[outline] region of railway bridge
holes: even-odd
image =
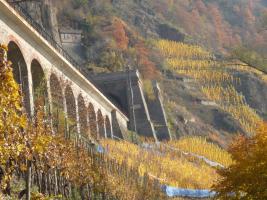
[[[127,131],[128,118],[109,100],[82,74],[74,60],[68,54],[50,35],[23,11],[21,7],[11,4],[4,0],[0,0],[0,43],[8,46],[7,58],[12,62],[12,66],[15,79],[20,85],[23,96],[24,107],[29,115],[33,117],[37,106],[42,106],[49,117],[52,127],[55,132],[62,130],[69,137],[83,137],[97,139],[104,137],[122,137],[124,131]]]

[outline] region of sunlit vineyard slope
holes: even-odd
[[[199,137],[184,137],[178,140],[168,142],[169,145],[183,151],[197,154],[198,155],[204,156],[209,159],[213,161],[215,161],[225,166],[229,166],[232,162],[231,156],[230,155],[227,151],[223,150],[218,146],[212,143],[208,142],[205,138]]]
[[[238,121],[245,132],[249,134],[253,133],[255,129],[255,124],[261,120],[257,113],[247,104],[246,100],[242,94],[237,92],[234,86],[240,84],[240,80],[232,75],[230,68],[219,62],[214,60],[214,57],[207,51],[195,45],[189,45],[172,41],[163,40],[155,41],[155,45],[165,58],[165,69],[170,71],[175,74],[184,75],[196,81],[202,87],[202,91],[209,100],[213,101],[226,112],[232,115],[233,118]]]
[[[121,163],[126,163],[132,167],[138,168],[140,175],[144,175],[146,172],[151,178],[158,179],[163,184],[178,187],[194,189],[209,189],[218,177],[216,170],[200,160],[180,154],[179,152],[170,150],[170,149],[163,146],[158,147],[157,145],[152,143],[147,146],[140,146],[124,141],[104,140],[101,142],[107,152],[107,155]],[[192,152],[199,153],[224,164],[227,165],[232,162],[228,153],[216,146],[201,139],[189,138],[184,138],[183,140],[168,144],[169,147],[178,147]],[[184,144],[190,148],[184,148]],[[192,147],[194,143],[197,146]],[[206,151],[200,150],[202,149],[206,149]]]

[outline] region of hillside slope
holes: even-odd
[[[267,119],[267,100],[266,91],[267,85],[265,75],[251,68],[244,63],[231,59],[235,57],[240,58],[245,62],[254,65],[256,58],[262,58],[261,67],[266,66],[263,56],[266,51],[267,33],[264,27],[267,3],[263,0],[218,0],[214,1],[206,0],[187,1],[173,0],[113,0],[109,1],[103,0],[65,0],[63,1],[53,1],[53,8],[57,10],[58,29],[82,30],[82,40],[80,45],[83,50],[71,51],[72,55],[81,59],[84,66],[84,71],[88,73],[118,71],[125,70],[125,66],[129,65],[140,70],[143,79],[159,81],[163,90],[165,106],[170,126],[174,136],[189,135],[204,135],[222,145],[226,145],[231,136],[238,132],[249,134],[251,129],[245,124],[250,124],[254,121],[241,117],[244,112],[238,112],[234,106],[225,108],[225,102],[220,102],[203,87],[217,86],[225,89],[233,87],[234,95],[242,98],[242,104],[252,113],[256,112],[254,118],[262,118]],[[192,45],[196,44],[202,46],[203,51],[209,52],[210,57],[198,59],[194,55],[188,58],[179,55],[166,55],[164,51],[160,51],[154,44],[161,39],[178,41]],[[195,74],[202,77],[202,79],[208,78],[214,74],[219,74],[238,81],[228,80],[227,83],[221,80],[215,85],[199,82]],[[171,56],[173,67],[192,67],[192,65],[198,65],[193,74],[188,71],[175,70],[171,69],[168,60]],[[206,64],[209,69],[214,61],[216,66],[210,70],[201,70]],[[252,52],[243,51],[239,46],[249,47]],[[182,51],[190,52],[190,46]],[[239,114],[235,115],[232,109]]]
[[[87,16],[89,9],[94,14],[102,14],[120,17],[124,21],[137,31],[144,37],[151,37],[158,36],[166,39],[179,40],[187,40],[196,43],[202,44],[206,47],[220,52],[233,46],[241,44],[245,42],[251,42],[255,46],[259,46],[266,49],[266,33],[262,24],[266,11],[266,1],[262,0],[218,0],[214,1],[206,0],[187,0],[183,1],[175,0],[156,0],[152,1],[146,0],[137,0],[133,1],[125,0],[100,1],[92,0],[88,1],[64,0],[68,2],[80,2],[80,4],[76,5],[76,9],[85,11],[83,15]],[[88,11],[85,6],[86,3],[88,5]],[[83,9],[79,8],[80,5]]]
[[[199,0],[195,1],[159,0],[152,1],[144,0],[130,1],[126,0],[100,1],[81,1],[75,4],[71,0],[66,0],[65,8],[60,15],[64,26],[74,19],[76,20],[82,19],[86,21],[90,31],[84,31],[84,45],[87,50],[87,58],[89,62],[89,67],[95,69],[101,69],[114,71],[121,70],[128,64],[134,66],[140,70],[144,79],[157,79],[164,89],[165,98],[165,107],[167,111],[170,126],[175,136],[188,135],[204,135],[224,146],[232,135],[238,132],[250,134],[251,130],[246,124],[254,123],[244,118],[235,115],[233,110],[224,108],[225,103],[218,103],[215,99],[209,98],[201,88],[207,86],[195,80],[194,75],[190,77],[190,73],[182,73],[168,69],[165,58],[165,49],[162,53],[154,46],[154,42],[161,38],[165,39],[197,44],[202,46],[212,54],[230,55],[233,47],[242,45],[253,44],[253,48],[264,50],[267,39],[266,31],[261,30],[262,17],[266,11],[266,4],[262,1],[229,1],[221,0],[215,1]],[[208,77],[210,73],[222,74],[240,80],[237,82],[218,81],[221,88],[233,86],[237,95],[244,96],[244,104],[256,110],[257,114],[266,119],[267,108],[266,104],[267,100],[266,92],[267,84],[256,70],[244,67],[235,61],[226,62],[217,60],[222,67],[212,69],[213,72],[207,71],[198,74],[203,77]],[[193,55],[191,59],[196,61],[200,65],[204,66],[206,61],[202,59],[196,59]],[[182,56],[174,55],[175,59],[184,60]],[[210,62],[214,57],[203,58]],[[172,78],[182,75],[182,79]],[[180,65],[184,64],[177,61],[175,65]],[[190,48],[183,50],[190,52]],[[169,74],[160,72],[166,72],[166,67]],[[256,115],[250,118],[257,118]]]

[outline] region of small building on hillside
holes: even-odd
[[[63,44],[74,44],[81,43],[82,37],[82,30],[77,30],[70,28],[62,28],[59,30],[61,42]]]

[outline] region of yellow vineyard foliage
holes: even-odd
[[[172,41],[164,40],[160,40],[156,42],[156,47],[163,52],[163,56],[164,55],[167,57],[178,57],[186,59],[187,58],[192,59],[210,59],[212,56],[209,52],[196,45],[190,45],[183,43]]]
[[[211,66],[212,65],[216,64],[215,63],[214,61],[204,60],[182,60],[178,58],[177,59],[173,58],[168,58],[166,61],[167,65],[171,68],[175,70],[196,69],[204,69]],[[178,66],[180,67],[177,67]]]
[[[200,47],[195,45],[190,45],[172,41],[164,40],[155,41],[155,45],[165,57],[165,67],[172,72],[190,77],[202,85],[202,91],[208,99],[214,101],[224,110],[240,123],[244,131],[249,134],[253,134],[255,131],[255,124],[262,121],[255,111],[247,104],[244,97],[236,91],[232,84],[239,84],[240,80],[236,78],[234,78],[230,71],[234,68],[232,65],[227,66],[227,64],[218,62],[213,60],[213,55]]]
[[[249,133],[253,133],[256,128],[256,124],[261,121],[261,119],[257,114],[246,102],[243,96],[237,92],[233,86],[224,87],[220,86],[207,86],[202,88],[203,93],[209,98],[217,102],[226,112],[231,113],[234,118],[238,120],[241,125],[242,125],[243,129]]]
[[[229,166],[232,162],[232,159],[229,153],[218,146],[216,144],[208,142],[205,138],[201,137],[193,136],[195,137],[184,137],[178,140],[168,142],[169,145],[185,152],[195,153],[195,154],[203,156],[209,159],[209,160],[217,162],[225,166]]]
[[[2,189],[5,189],[7,185],[6,185],[11,179],[11,175],[14,170],[15,163],[9,161],[12,160],[17,161],[22,153],[26,148],[26,143],[22,133],[22,129],[26,127],[27,122],[26,117],[22,114],[21,97],[19,93],[19,88],[18,84],[14,81],[11,67],[11,63],[7,61],[6,48],[5,46],[0,46],[0,166],[2,170],[6,172],[4,175],[2,185]]]
[[[142,148],[137,145],[124,141],[104,140],[100,142],[106,149],[109,157],[113,158],[121,163],[126,162],[130,166],[138,167],[140,175],[147,173],[153,178],[157,179],[162,183],[178,187],[196,189],[206,189],[211,187],[213,183],[218,177],[216,170],[201,162],[196,163],[192,161],[180,156],[179,153],[175,153],[166,151],[156,151]],[[204,148],[204,146],[199,146],[199,148]]]

